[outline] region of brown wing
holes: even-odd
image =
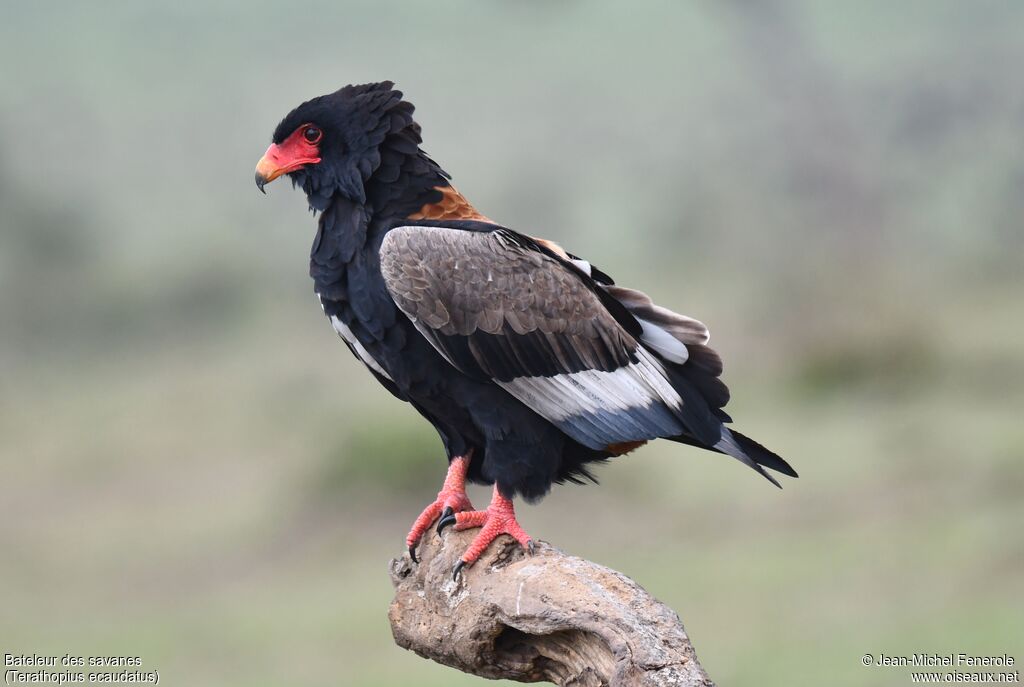
[[[671,382],[663,364],[631,335],[609,310],[591,279],[529,238],[507,230],[477,231],[435,226],[403,226],[389,231],[381,246],[381,268],[389,293],[420,332],[450,363],[467,374],[490,379],[583,444],[602,450],[610,444],[678,435],[709,415],[706,405],[683,398]],[[717,426],[705,433],[717,440]]]
[[[521,245],[510,231],[475,232],[439,227],[401,227],[388,233],[381,251],[381,266],[389,290],[402,310],[435,338],[468,337],[475,364],[488,376],[504,382],[520,376],[589,370],[613,370],[629,363],[638,345],[604,307],[596,294],[579,277],[550,257]],[[505,337],[495,342],[490,337]]]

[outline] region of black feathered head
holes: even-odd
[[[256,167],[256,182],[261,191],[268,182],[284,174],[289,175],[295,185],[303,188],[313,209],[324,210],[336,193],[342,193],[350,202],[366,203],[368,184],[375,175],[386,177],[388,182],[397,180],[405,157],[422,155],[418,147],[421,141],[419,127],[413,120],[413,104],[403,100],[401,91],[395,90],[391,81],[347,86],[335,92],[312,99],[296,107],[277,126],[270,146]]]

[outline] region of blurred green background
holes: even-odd
[[[1024,4],[1016,2],[453,2],[213,2],[5,3],[0,31],[0,651],[137,655],[171,685],[483,685],[393,646],[385,614],[391,591],[385,565],[444,476],[442,448],[427,424],[379,387],[332,333],[312,295],[306,260],[315,225],[300,194],[282,183],[259,195],[251,172],[278,120],[300,101],[350,83],[393,78],[415,104],[428,149],[484,213],[519,230],[557,240],[626,283],[708,323],[725,362],[738,427],[786,456],[802,474],[780,492],[734,461],[677,445],[653,445],[603,468],[601,487],[562,487],[520,516],[530,533],[632,576],[682,615],[707,671],[722,685],[908,684],[907,670],[861,667],[863,653],[1009,653],[1024,661],[1024,279]]]

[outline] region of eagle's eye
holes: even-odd
[[[318,143],[321,139],[323,134],[321,129],[312,125],[308,125],[303,131],[303,136],[306,142],[313,144]]]

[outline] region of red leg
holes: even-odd
[[[454,529],[461,530],[477,527],[482,528],[465,552],[454,570],[455,577],[462,568],[473,564],[494,540],[502,534],[508,534],[518,541],[524,548],[533,554],[534,544],[531,538],[517,522],[512,501],[502,496],[495,484],[492,500],[486,511],[468,511],[460,512],[455,515]]]
[[[415,553],[416,545],[434,520],[444,511],[451,512],[471,511],[473,507],[465,491],[465,480],[472,455],[472,448],[463,456],[456,456],[451,460],[446,478],[436,500],[425,508],[414,523],[407,537],[406,541],[412,561],[418,562]]]

